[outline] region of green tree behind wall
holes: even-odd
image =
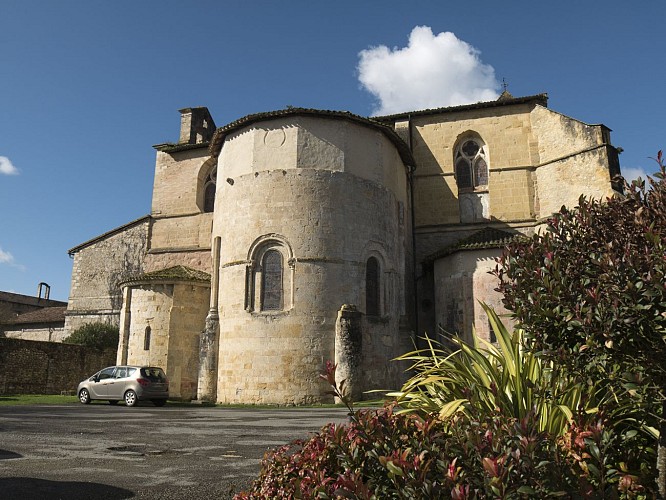
[[[86,323],[72,332],[73,333],[62,341],[65,343],[78,344],[101,349],[112,348],[117,350],[119,339],[119,331],[118,327],[107,323],[95,322],[97,323]]]

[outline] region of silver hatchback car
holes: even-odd
[[[94,400],[108,400],[112,405],[123,399],[127,407],[135,406],[139,400],[150,400],[157,406],[163,406],[169,397],[168,388],[168,378],[160,367],[138,366],[112,366],[101,370],[79,384],[77,390],[79,401],[83,404],[87,404]]]

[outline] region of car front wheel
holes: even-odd
[[[85,388],[80,390],[79,395],[79,401],[83,404],[89,404],[91,400],[90,395],[87,389],[86,390]]]
[[[124,395],[124,399],[126,406],[131,407],[135,406],[137,404],[138,400],[137,394],[132,390],[128,390]]]

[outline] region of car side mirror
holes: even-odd
[[[95,382],[99,382],[99,380],[100,380],[98,375],[94,375],[96,376],[93,376],[93,381]]]

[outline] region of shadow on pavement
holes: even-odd
[[[0,493],[3,500],[15,500],[40,499],[49,500],[62,499],[95,500],[99,499],[112,500],[119,500],[132,498],[135,496],[133,492],[125,489],[98,483],[78,482],[64,482],[25,477],[16,477],[12,478],[0,478]]]
[[[6,450],[0,449],[0,460],[11,459],[21,458],[23,456],[19,454],[18,453]]]

